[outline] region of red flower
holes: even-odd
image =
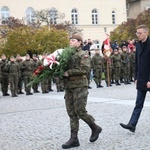
[[[34,71],[35,75],[38,75],[44,68],[42,64],[41,66],[37,66],[39,67]]]

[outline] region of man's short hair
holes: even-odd
[[[149,32],[149,29],[147,25],[143,24],[141,25],[140,25],[135,29],[143,29],[148,32]]]

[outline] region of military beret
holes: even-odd
[[[37,55],[35,54],[33,54],[33,57],[37,57]]]
[[[30,56],[28,55],[30,54],[26,54],[26,57]]]
[[[2,56],[7,56],[4,54],[2,54]]]
[[[16,57],[20,57],[20,54],[17,54]]]
[[[74,34],[69,38],[72,39],[76,39],[80,41],[82,41],[83,40],[81,36],[78,34]]]
[[[10,58],[14,58],[13,54]]]

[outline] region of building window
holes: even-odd
[[[115,11],[112,11],[112,24],[116,24],[116,18]]]
[[[76,9],[73,9],[71,12],[72,24],[78,24],[78,13]]]
[[[56,9],[57,8],[51,8],[49,12],[50,14],[50,24],[57,24],[58,12]]]
[[[27,24],[33,23],[35,20],[35,15],[34,17],[35,12],[33,8],[32,7],[28,7],[30,8],[27,8],[26,13],[26,18]]]
[[[98,24],[98,13],[96,9],[93,9],[92,12],[92,24]]]
[[[7,6],[3,6],[1,9],[1,18],[2,20],[7,19],[9,18],[10,14],[9,8]]]

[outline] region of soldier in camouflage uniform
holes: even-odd
[[[100,54],[99,49],[96,49],[95,51],[95,55],[92,57],[91,64],[93,71],[94,77],[93,75],[94,79],[94,80],[96,84],[97,88],[101,87],[99,88],[103,87],[101,84],[102,77],[103,63],[103,59],[101,55]]]
[[[18,88],[18,94],[24,94],[24,92],[22,92],[23,83],[23,79],[21,67],[22,61],[23,61],[20,55],[21,54],[17,54],[16,58],[16,62],[19,66],[20,69],[19,74]]]
[[[131,82],[134,78],[135,68],[135,59],[136,47],[133,47],[133,50],[130,55],[131,67]]]
[[[19,74],[20,69],[18,63],[15,62],[15,60],[14,56],[11,56],[10,59],[10,61],[7,67],[8,68],[9,78],[10,88],[12,96],[13,97],[17,97],[18,92],[18,88]]]
[[[76,34],[74,34],[70,39],[70,46],[74,48],[75,48],[75,54],[73,54],[68,63],[68,67],[66,72],[64,74],[65,79],[64,83],[65,87],[65,99],[67,112],[70,118],[71,135],[70,139],[66,143],[62,145],[62,148],[66,149],[68,148],[75,147],[80,145],[78,138],[79,123],[79,119],[81,119],[88,124],[92,131],[92,134],[90,138],[90,142],[94,142],[98,139],[99,133],[103,130],[99,126],[95,124],[95,120],[92,116],[87,113],[86,108],[87,99],[88,93],[88,82],[86,74],[90,69],[90,62],[89,55],[86,54],[82,49],[82,39],[80,35]]]
[[[8,61],[5,54],[2,54],[0,63],[1,71],[1,83],[3,96],[9,96],[8,91],[8,71],[7,67]]]
[[[49,78],[46,78],[41,81],[41,86],[42,94],[49,93]],[[41,60],[42,64],[44,60],[44,59],[47,55],[47,53],[45,53],[44,52],[43,57]]]
[[[118,49],[114,49],[114,54],[111,59],[112,61],[113,66],[114,70],[115,80],[116,85],[122,85],[119,83],[120,77],[120,72],[121,62],[121,58],[119,54]]]
[[[32,78],[33,68],[33,62],[30,58],[29,54],[26,54],[26,58],[22,63],[21,68],[23,72],[23,77],[24,83],[26,94],[27,95],[31,95],[34,93],[31,93],[31,86],[27,86],[28,84],[28,82],[29,84]]]
[[[124,46],[122,47],[123,51],[121,55],[122,64],[123,70],[124,80],[124,84],[130,84],[129,79],[129,55],[127,51],[128,50],[126,46]]]
[[[61,92],[64,91],[64,80],[59,77],[56,77],[55,79],[57,92]]]
[[[36,55],[37,54],[33,54],[33,71],[34,71],[42,64],[38,59]],[[36,83],[32,85],[32,90],[33,88],[34,93],[39,93],[38,88],[38,83]]]
[[[121,64],[120,69],[120,83],[124,83],[123,78],[123,69],[122,60],[121,62],[120,66]],[[122,48],[120,47],[119,46],[118,51],[121,58],[122,51]]]
[[[105,78],[106,85],[107,87],[112,86],[111,83],[111,77],[112,65],[111,58],[107,56],[104,54],[103,59],[103,66]]]

